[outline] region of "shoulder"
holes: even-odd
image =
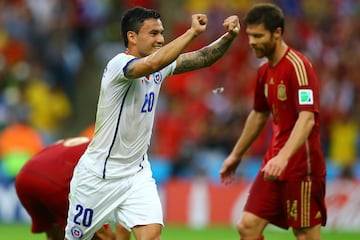
[[[129,61],[133,59],[135,59],[135,57],[131,55],[124,53],[120,53],[116,55],[111,59],[109,60],[108,65],[114,65],[114,64],[118,65],[120,63],[125,64]]]
[[[117,81],[121,79],[125,78],[124,73],[124,71],[130,62],[137,58],[133,56],[125,53],[120,53],[118,54],[108,61],[104,70],[103,77],[103,81],[106,82]]]
[[[287,52],[285,57],[292,66],[296,68],[308,67],[312,67],[312,65],[309,59],[302,53],[292,48],[289,48],[289,49]]]
[[[286,58],[288,63],[286,66],[287,70],[288,68],[288,72],[290,75],[289,71],[291,71],[293,76],[297,79],[299,86],[305,86],[309,85],[310,82],[317,81],[316,73],[310,61],[305,55],[300,52],[290,48],[286,55]]]

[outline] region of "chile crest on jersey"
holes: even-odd
[[[153,75],[154,83],[156,84],[160,84],[162,80],[162,74],[159,72],[155,72]]]
[[[79,239],[83,237],[83,233],[82,231],[79,227],[75,226],[71,228],[71,233],[74,238]]]

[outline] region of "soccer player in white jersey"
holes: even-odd
[[[137,7],[127,11],[123,16],[121,22],[121,32],[127,51],[119,54],[109,61],[102,76],[100,94],[98,102],[94,137],[76,167],[71,181],[69,199],[69,207],[65,239],[91,239],[96,231],[105,223],[112,218],[133,233],[137,240],[159,240],[163,223],[162,209],[155,182],[153,178],[147,156],[147,151],[150,141],[153,126],[155,110],[159,94],[160,87],[166,77],[172,74],[177,74],[209,66],[223,56],[239,32],[240,26],[238,16],[232,15],[225,19],[223,25],[226,32],[212,43],[196,51],[183,53],[188,44],[206,29],[207,23],[206,15],[195,13],[192,17],[191,27],[179,37],[165,45],[163,34],[164,30],[158,11]]]

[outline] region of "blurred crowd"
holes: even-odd
[[[187,0],[181,1],[147,0],[0,0],[0,179],[13,178],[24,162],[33,154],[59,138],[81,135],[91,136],[101,75],[107,60],[125,50],[120,35],[120,14],[127,8],[138,5],[160,10],[165,30],[165,39],[169,41],[179,35],[189,27],[191,13],[207,13],[209,20],[207,31],[196,39],[187,50],[198,49],[224,32],[222,22],[228,15],[237,14],[241,19],[252,4],[260,1],[250,0]],[[248,113],[252,107],[253,88],[256,71],[260,61],[252,56],[244,30],[225,57],[209,68],[189,73],[173,76],[165,80],[162,94],[159,100],[150,155],[159,178],[164,179],[169,176],[191,177],[196,176],[205,176],[216,180],[221,163],[235,144]],[[359,151],[360,147],[360,103],[359,99],[360,82],[357,78],[360,74],[360,2],[356,0],[273,0],[282,7],[286,16],[285,35],[286,41],[293,47],[304,52],[311,60],[318,74],[321,91],[322,143],[328,162],[329,176],[360,179]],[[251,177],[252,164],[258,166],[265,151],[271,129],[268,125],[261,136],[251,148],[239,174]],[[212,90],[219,87],[225,88],[223,94],[214,94]]]

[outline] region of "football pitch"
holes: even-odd
[[[229,226],[218,226],[196,229],[183,226],[168,225],[164,229],[162,235],[162,239],[167,240],[207,240],[238,240],[239,238],[234,228]],[[45,240],[45,234],[31,234],[29,224],[0,224],[0,239],[23,240]],[[356,232],[334,231],[324,230],[322,234],[322,240],[336,240],[340,239],[349,240],[360,240],[360,232]],[[266,240],[283,240],[294,239],[291,232],[275,229],[268,229],[264,235]],[[134,240],[133,236],[131,239]]]

